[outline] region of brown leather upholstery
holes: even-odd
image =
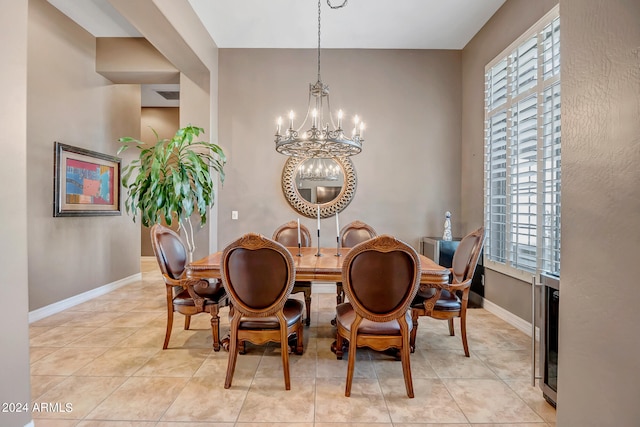
[[[282,225],[276,229],[272,237],[272,239],[287,247],[297,247],[298,243],[298,225],[297,221],[291,221]],[[306,312],[306,318],[305,322],[307,326],[310,325],[311,303],[312,282],[308,281],[296,281],[291,294],[302,292],[304,293]],[[301,247],[311,247],[311,234],[308,228],[302,224],[300,224],[300,233]]]
[[[184,330],[189,329],[191,316],[203,312],[210,313],[213,339],[213,346],[215,351],[220,350],[218,307],[228,305],[228,300],[221,282],[216,280],[211,282],[199,279],[191,279],[186,277],[187,251],[178,234],[172,230],[157,223],[150,230],[152,246],[166,286],[167,308],[167,324],[163,349],[168,348],[173,322],[173,312],[179,312],[185,316]]]
[[[357,220],[344,226],[340,232],[340,242],[342,247],[349,248],[356,246],[358,244],[377,236],[377,233],[373,227],[361,221]],[[337,282],[337,304],[344,302],[344,294],[342,282]]]
[[[231,386],[239,349],[247,341],[257,344],[263,344],[271,341],[280,342],[286,390],[290,390],[288,337],[296,335],[295,353],[301,354],[303,350],[303,332],[302,319],[303,305],[299,300],[289,299],[294,284],[295,272],[293,258],[286,247],[275,241],[254,233],[249,233],[227,246],[223,251],[221,265],[223,285],[231,301],[233,309],[231,314],[229,359],[225,384],[225,389]]]
[[[470,288],[473,277],[484,242],[484,226],[465,236],[459,244],[454,254],[451,269],[451,283],[446,289],[434,288],[420,289],[411,305],[412,309],[412,318],[414,327],[411,334],[411,348],[415,350],[415,345],[419,316],[428,316],[439,319],[448,320],[450,335],[455,336],[453,318],[460,317],[461,335],[465,356],[470,357],[468,346],[466,330],[466,313]]]
[[[340,304],[336,307],[336,324],[337,328],[336,355],[340,360],[346,347],[344,340],[349,342],[349,355],[345,395],[350,396],[357,347],[368,347],[379,351],[397,347],[400,352],[407,395],[413,397],[413,388],[410,367],[410,333],[412,325],[409,307],[418,289],[421,271],[420,260],[415,250],[407,244],[387,235],[383,235],[358,244],[347,254],[343,263],[342,279],[349,302]]]

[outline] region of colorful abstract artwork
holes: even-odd
[[[119,215],[120,160],[119,158],[55,142],[55,185],[54,216]]]

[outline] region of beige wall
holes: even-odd
[[[140,247],[138,227],[127,215],[94,217],[53,217],[53,143],[57,141],[114,156],[119,146],[117,140],[120,136],[140,134],[140,91],[137,85],[114,85],[95,72],[95,38],[79,27],[44,0],[34,0],[30,3],[29,14],[27,137],[27,159],[29,166],[27,182],[29,242],[29,308],[33,310],[138,273]]]
[[[352,158],[359,179],[353,202],[339,215],[342,225],[358,218],[370,224],[380,233],[394,234],[417,248],[420,236],[441,234],[446,210],[452,211],[454,233],[460,230],[460,124],[461,118],[460,51],[370,50],[322,50],[322,79],[331,89],[331,104],[335,112],[341,107],[349,118],[358,113],[367,122],[363,152]],[[220,193],[219,243],[222,247],[244,233],[251,231],[270,236],[277,226],[299,216],[288,204],[281,189],[281,172],[287,158],[275,152],[273,139],[276,118],[294,108],[300,121],[306,112],[309,83],[315,83],[317,75],[317,50],[279,50],[221,49],[219,53],[219,140],[228,155],[227,179]],[[335,245],[335,221],[331,218],[322,221],[322,246]],[[317,227],[314,219],[300,218],[312,231]],[[231,210],[239,211],[239,220],[231,220]]]
[[[628,427],[640,425],[640,332],[640,310],[636,307],[640,296],[638,255],[640,243],[640,119],[640,2],[633,0],[561,0],[560,5],[562,32],[562,187],[562,268],[559,343],[559,380],[557,420],[559,426],[613,426]]]
[[[174,136],[180,125],[179,121],[180,109],[176,107],[165,107],[161,108],[151,107],[146,107],[141,109],[141,135],[140,140],[146,143],[152,144],[156,142],[156,136],[152,130],[156,131],[159,139],[170,139]],[[150,229],[140,224],[141,240],[141,256],[154,256],[150,238]],[[174,223],[171,228],[176,229],[178,224]]]
[[[462,50],[462,101],[461,198],[462,227],[466,234],[483,222],[484,214],[483,186],[484,182],[484,69],[487,63],[493,59],[559,2],[556,0],[508,0]],[[531,321],[531,291],[530,284],[485,269],[485,298],[527,321]]]
[[[0,211],[0,254],[0,269],[2,273],[2,284],[0,290],[3,306],[0,312],[0,333],[1,339],[0,364],[3,368],[0,395],[0,402],[30,402],[29,367],[27,225],[27,90],[27,44],[28,2],[3,2],[0,18],[0,56],[4,59],[1,71],[3,79],[6,83],[3,96],[0,102],[0,148],[3,154],[3,165],[0,169],[0,197],[2,204]],[[28,424],[31,419],[31,413],[0,413],[0,425],[21,427]]]

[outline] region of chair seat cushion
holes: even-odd
[[[397,320],[394,320],[386,322],[375,322],[367,319],[363,319],[358,329],[358,334],[377,335],[400,335],[401,333],[399,324]],[[351,326],[355,318],[356,314],[351,304],[349,302],[340,304],[336,308],[336,323],[350,332]],[[406,318],[410,331],[413,325],[410,311],[407,311]]]
[[[249,329],[253,330],[258,329],[279,329],[279,323],[276,316],[270,316],[266,317],[242,317],[240,321],[239,329]],[[288,328],[296,323],[301,321],[304,305],[302,301],[295,299],[288,299],[285,303],[283,310],[286,319]]]
[[[440,297],[434,306],[434,310],[443,311],[457,311],[461,310],[461,302],[458,296],[454,293],[444,290],[442,290]],[[418,292],[411,305],[412,307],[423,306],[424,301],[434,296],[436,291],[434,288],[430,288]]]
[[[206,281],[202,281],[198,285],[194,286],[194,291],[199,295],[203,297],[205,305],[217,304],[220,299],[226,295],[225,291],[220,281],[210,283]],[[193,300],[186,289],[181,289],[179,293],[174,297],[173,301],[175,305],[184,305],[193,306],[195,305]]]

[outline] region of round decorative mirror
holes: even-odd
[[[303,158],[290,157],[284,165],[282,176],[282,187],[284,195],[291,207],[303,215],[309,217],[316,217],[318,205],[320,209],[320,217],[328,217],[342,211],[350,202],[354,196],[357,182],[355,171],[352,161],[348,157],[320,159],[312,158],[307,159]]]

